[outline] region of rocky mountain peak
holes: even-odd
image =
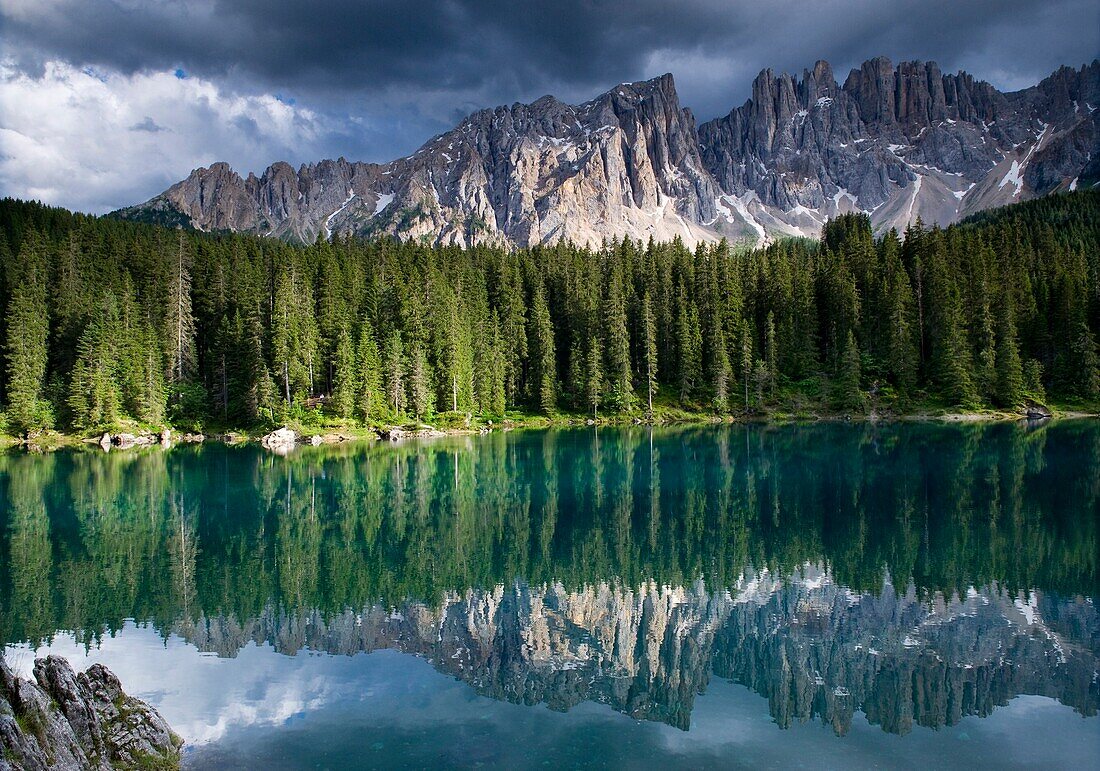
[[[244,180],[224,162],[200,169],[149,202],[116,213],[120,216],[211,230],[236,230],[306,242],[335,234],[388,235],[462,245],[486,242],[525,245],[568,239],[583,244],[616,237],[681,239],[690,244],[726,237],[757,242],[785,235],[817,236],[826,218],[850,211],[868,212],[876,229],[903,228],[916,219],[945,225],[977,210],[1100,181],[1100,63],[1061,68],[1036,86],[1006,94],[964,72],[944,74],[936,63],[876,57],[851,70],[841,86],[828,62],[820,60],[799,76],[763,69],[752,83],[750,98],[723,117],[697,125],[692,112],[681,106],[672,74],[617,86],[578,106],[548,95],[531,102],[478,110],[410,155],[383,165],[327,160],[294,169],[284,161]]]

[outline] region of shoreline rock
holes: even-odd
[[[34,661],[34,682],[16,677],[0,655],[0,770],[45,771],[49,769],[64,771],[128,769],[179,769],[182,741],[153,707],[125,693],[117,677],[101,664],[94,664],[84,673],[76,674],[66,659],[53,655]]]
[[[298,437],[295,431],[285,426],[273,431],[261,438],[260,442],[261,446],[274,452],[284,454],[290,451],[297,445]]]

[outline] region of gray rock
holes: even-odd
[[[135,435],[130,433],[121,433],[113,437],[113,441],[114,445],[121,449],[127,449],[138,446],[147,446],[153,444],[157,441],[156,437],[150,434]]]
[[[291,429],[284,426],[264,436],[261,440],[261,445],[266,449],[278,452],[284,453],[292,449],[296,446],[298,439],[297,434]]]
[[[156,710],[147,704],[124,693],[117,678],[101,664],[93,665],[87,672],[76,675],[65,659],[57,655],[34,661],[34,683],[15,677],[0,656],[0,757],[17,769],[95,770],[153,768],[179,768],[181,742]]]

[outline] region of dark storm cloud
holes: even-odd
[[[0,0],[0,44],[7,60],[24,73],[38,73],[49,59],[124,74],[159,71],[208,80],[227,91],[245,94],[267,93],[334,119],[323,148],[331,155],[380,160],[407,153],[475,108],[532,99],[549,92],[569,101],[583,101],[621,82],[674,72],[682,100],[703,120],[725,113],[748,98],[752,78],[763,68],[800,73],[822,57],[832,63],[839,80],[862,61],[876,55],[937,60],[946,72],[962,68],[1007,90],[1035,83],[1063,63],[1078,66],[1100,54],[1100,4],[1093,0],[733,0],[558,0],[554,2],[491,0]]]
[[[152,0],[11,0],[4,4],[6,49],[25,61],[44,56],[130,71],[181,67],[189,73],[328,99],[414,92],[433,95],[432,102],[446,102],[439,92],[506,101],[556,87],[576,95],[606,88],[622,80],[657,75],[647,68],[652,62],[694,55],[701,61],[725,62],[739,73],[728,82],[741,93],[720,95],[726,108],[745,96],[750,77],[763,67],[800,71],[822,57],[846,68],[878,53],[898,58],[935,58],[948,70],[961,64],[1010,84],[1032,81],[1064,62],[1080,63],[1100,51],[1100,6],[1093,0],[962,0],[717,2],[713,0],[559,0],[555,2],[512,2],[508,0]],[[690,81],[700,73],[676,73]]]

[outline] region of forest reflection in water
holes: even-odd
[[[1048,695],[1088,717],[1097,713],[1100,622],[1096,611],[1100,472],[1100,426],[1082,420],[1050,424],[733,426],[515,432],[407,443],[304,448],[284,458],[249,447],[208,446],[122,453],[72,452],[0,455],[0,633],[5,643],[42,643],[65,629],[89,646],[133,620],[227,658],[254,641],[291,655],[305,649],[340,655],[389,648],[415,654],[493,699],[565,709],[591,700],[638,718],[688,729],[695,698],[714,676],[742,683],[766,698],[778,725],[819,718],[843,735],[858,711],[890,733],[957,723],[965,715],[986,715],[1018,694]]]

